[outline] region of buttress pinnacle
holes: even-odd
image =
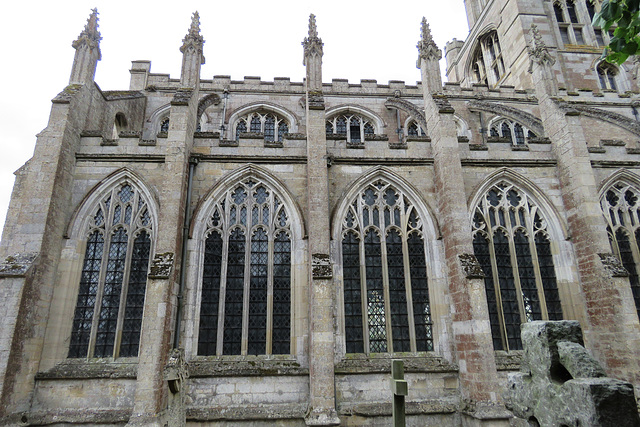
[[[420,58],[427,59],[432,55],[438,60],[442,58],[442,53],[439,49],[435,43],[432,36],[430,28],[425,17],[423,16],[421,26],[421,38],[417,45],[419,53]]]
[[[310,14],[309,21],[309,28],[308,37],[305,37],[302,43],[304,50],[304,54],[305,58],[314,55],[323,56],[323,43],[321,39],[318,35],[316,23],[316,19],[314,14]]]
[[[183,44],[180,49],[181,53],[185,53],[189,47],[193,47],[197,51],[201,53],[203,48],[204,40],[203,36],[200,33],[200,19],[199,14],[197,11],[192,14],[192,20],[187,34],[183,40]]]
[[[77,49],[83,45],[87,45],[91,50],[99,46],[99,43],[102,38],[98,29],[98,13],[97,8],[93,8],[91,13],[83,30],[78,37],[72,44],[73,47]]]

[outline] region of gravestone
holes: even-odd
[[[507,408],[513,412],[515,416],[528,422],[530,426],[555,427],[640,427],[640,421],[633,387],[630,383],[607,377],[603,368],[589,353],[584,347],[580,325],[577,321],[537,321],[523,324],[521,333],[524,350],[521,372],[509,375],[509,385],[505,397]]]

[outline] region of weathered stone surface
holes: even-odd
[[[566,369],[573,378],[590,378],[605,377],[606,373],[602,367],[588,352],[583,346],[577,343],[564,341],[559,341],[557,344],[560,364]]]

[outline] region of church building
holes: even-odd
[[[195,12],[181,48],[183,62],[179,79],[152,69],[150,61],[132,61],[130,88],[103,92],[93,80],[101,52],[96,9],[77,39],[69,84],[53,99],[49,122],[38,136],[33,157],[18,170],[0,249],[0,425],[209,426],[378,426],[392,423],[391,361],[399,358],[405,365],[407,426],[509,426],[513,417],[503,399],[508,374],[522,368],[521,323],[539,320],[578,320],[582,326],[585,346],[612,377],[632,383],[640,397],[640,122],[639,61],[633,58],[620,67],[602,61],[601,54],[612,34],[590,24],[601,5],[599,0],[464,0],[471,33],[466,40],[448,42],[445,48],[447,83],[441,82],[441,51],[433,41],[427,21],[415,17],[419,82],[362,80],[357,85],[342,79],[322,81],[323,27],[312,14],[302,46],[307,77],[300,83],[283,76],[266,82],[257,77],[201,76],[206,31]]]

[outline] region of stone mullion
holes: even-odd
[[[362,304],[361,308],[362,312],[363,332],[363,341],[364,349],[366,354],[370,353],[369,328],[368,299],[366,273],[366,262],[364,240],[365,236],[363,231],[359,240],[360,273],[361,281],[361,298]]]
[[[128,239],[125,257],[125,262],[121,287],[120,298],[118,313],[118,318],[116,326],[116,333],[114,339],[113,355],[114,359],[119,356],[123,324],[126,308],[126,301],[128,290],[132,254],[135,237],[134,233],[135,229],[130,229],[133,227],[122,224],[127,234]],[[124,209],[122,214],[124,216]]]
[[[417,339],[415,329],[415,323],[413,302],[411,281],[410,264],[410,257],[408,245],[408,234],[406,231],[408,228],[408,216],[404,214],[404,209],[401,210],[403,220],[402,221],[402,230],[405,230],[401,234],[402,240],[403,262],[405,281],[405,290],[407,301],[407,311],[410,336],[410,348],[411,352],[417,352]],[[424,245],[426,239],[422,239]],[[425,254],[428,253],[425,247]]]
[[[388,259],[386,235],[387,231],[386,229],[383,230],[379,228],[380,235],[381,255],[382,284],[383,288],[383,301],[385,312],[385,326],[387,345],[387,352],[391,353],[394,351],[393,342],[392,319],[392,314],[390,298],[390,289],[388,267]],[[372,216],[375,214],[372,208]]]
[[[247,210],[247,216],[245,232],[245,244],[244,267],[243,309],[242,320],[241,355],[247,355],[248,351],[248,327],[249,323],[250,299],[251,272],[252,258],[251,256],[252,252],[253,231],[252,214],[248,208],[249,203],[245,202],[245,206]],[[241,213],[242,205],[237,205],[237,213],[236,213],[239,223]],[[248,189],[247,202],[251,196],[251,189]]]
[[[216,344],[216,355],[222,355],[223,353],[224,330],[225,312],[226,291],[227,277],[228,257],[230,231],[230,227],[223,226],[221,231],[222,247],[222,254],[220,280],[220,290],[218,310],[218,326]],[[228,222],[228,217],[226,213],[223,213],[223,219],[225,226]],[[229,205],[227,202],[225,210],[228,210]]]
[[[499,327],[501,332],[501,337],[504,349],[509,350],[508,340],[507,335],[501,293],[499,278],[500,278],[497,266],[497,260],[495,252],[494,237],[495,229],[490,229],[487,234],[489,242],[489,249],[492,272],[494,289],[498,314],[500,323]],[[487,218],[485,218],[486,224],[490,226],[490,222],[486,222]]]

